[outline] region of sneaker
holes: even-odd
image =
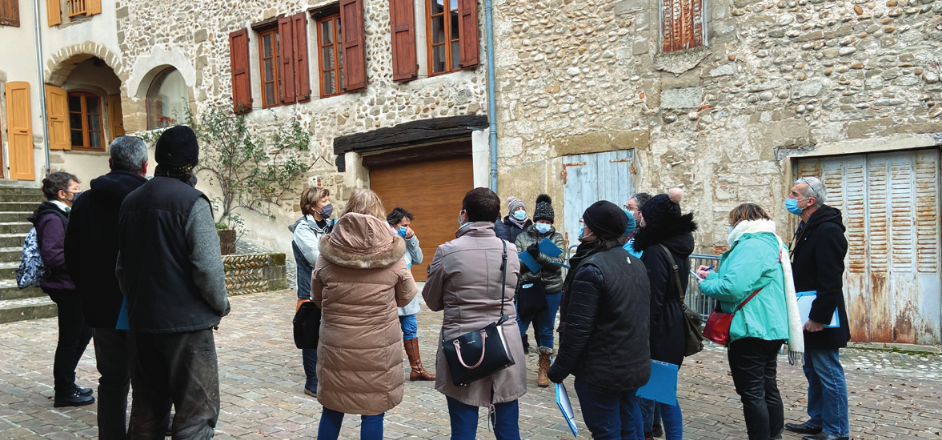
[[[90,396],[94,393],[92,388],[82,388],[76,385],[74,385],[74,390],[80,395],[84,397]]]
[[[55,396],[54,405],[55,408],[76,406],[74,407],[89,405],[95,402],[95,398],[91,396],[84,396],[80,394],[78,390],[73,390],[70,394],[63,396]]]
[[[304,391],[305,394],[314,398],[317,398],[317,392],[315,391],[313,391],[307,388],[305,388]]]

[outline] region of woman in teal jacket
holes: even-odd
[[[735,313],[730,328],[730,343],[728,347],[728,359],[737,394],[741,397],[749,440],[766,440],[779,437],[784,427],[783,405],[776,381],[777,355],[784,341],[797,342],[790,335],[790,314],[792,310],[797,318],[797,306],[788,257],[782,259],[784,247],[775,233],[775,224],[762,208],[754,204],[742,204],[732,210],[729,217],[731,228],[729,239],[730,249],[722,255],[718,272],[707,272],[705,265],[700,267],[697,274],[704,278],[699,287],[703,294],[718,300],[718,306],[724,313]],[[736,312],[736,307],[745,302],[744,306]],[[801,338],[799,319],[797,335]],[[753,292],[758,293],[746,302]],[[794,304],[789,306],[789,296]]]

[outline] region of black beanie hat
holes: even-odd
[[[614,239],[622,236],[627,226],[628,221],[627,216],[624,211],[613,203],[608,201],[599,201],[592,204],[583,214],[583,220],[592,232],[601,239]]]
[[[551,197],[545,194],[542,194],[537,197],[535,206],[536,206],[533,216],[533,221],[544,220],[554,223],[555,216]]]
[[[199,148],[196,135],[190,127],[183,125],[177,125],[164,131],[159,138],[156,144],[155,157],[157,164],[169,170],[179,172],[185,172],[191,170],[199,164]]]
[[[653,197],[641,207],[642,216],[646,224],[657,224],[682,217],[681,208],[679,204],[683,197],[683,192],[676,188],[671,190],[670,195],[666,194],[660,194]]]

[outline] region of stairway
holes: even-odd
[[[19,266],[23,242],[33,225],[26,220],[44,199],[41,189],[0,187],[0,324],[17,321],[53,317],[57,316],[57,307],[39,288],[19,289],[15,279],[15,269]]]

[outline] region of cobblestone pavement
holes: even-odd
[[[217,335],[222,402],[222,412],[217,430],[218,439],[315,438],[321,409],[319,404],[302,393],[303,375],[299,351],[294,348],[290,331],[296,293],[290,290],[232,297],[232,314],[224,320]],[[942,376],[938,356],[918,356],[868,351],[844,350],[843,357],[850,394],[851,433],[855,438],[942,439]],[[95,405],[72,409],[54,409],[52,405],[52,362],[56,339],[56,320],[47,319],[0,325],[0,439],[60,439],[97,437]],[[745,427],[738,397],[734,391],[722,347],[713,347],[687,360],[681,371],[679,391],[687,439],[745,438]],[[412,437],[442,439],[450,435],[445,399],[428,382],[406,382],[404,402],[385,416],[386,438]],[[536,388],[536,356],[527,356],[530,390],[520,401],[520,426],[524,439],[567,438],[571,436],[556,407],[552,388]],[[779,365],[779,378],[788,421],[802,421],[805,402],[805,380],[799,368],[789,366],[783,357]],[[423,359],[426,366],[434,366],[434,344],[442,315],[425,310],[419,314]],[[78,368],[79,385],[94,386],[97,376],[91,344]],[[346,417],[342,437],[359,438],[358,417]],[[486,428],[482,411],[478,437],[494,438]],[[580,437],[589,438],[577,406]],[[785,439],[794,440],[801,437],[786,432]]]

